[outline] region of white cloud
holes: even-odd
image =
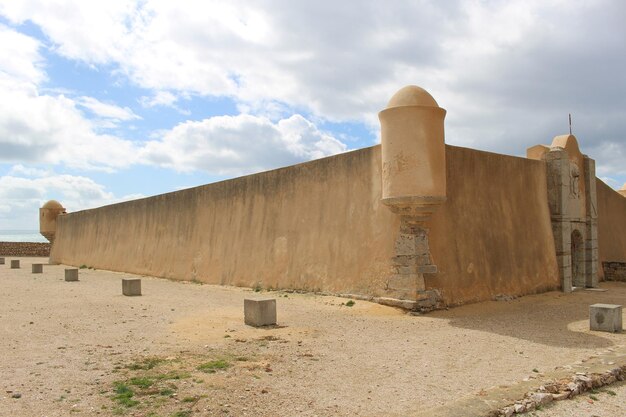
[[[143,106],[148,108],[157,106],[174,107],[174,104],[178,101],[178,97],[170,92],[166,91],[157,91],[152,97],[144,96],[140,98],[140,102]]]
[[[98,64],[107,62],[112,59],[119,60],[123,59],[124,49],[124,37],[129,35],[128,29],[133,24],[127,20],[135,14],[134,9],[137,2],[124,0],[109,0],[102,2],[31,0],[23,1],[1,0],[0,5],[0,13],[15,23],[22,23],[27,20],[31,20],[45,29],[46,33],[55,44],[55,48],[57,52],[69,58],[83,60],[91,64]]]
[[[40,94],[39,84],[46,79],[42,59],[38,51],[41,45],[38,41],[0,25],[0,53],[12,59],[0,59],[0,150],[0,162],[11,163],[40,163],[63,164],[73,168],[106,170],[108,171],[127,166],[135,161],[136,145],[129,141],[111,135],[97,134],[98,120],[88,120],[78,108],[79,103],[88,108],[99,116],[118,122],[138,118],[129,109],[107,104],[89,97],[82,97],[77,101],[62,94],[56,95]]]
[[[617,176],[622,178],[622,181],[614,180],[615,181],[623,182],[626,177],[626,150],[623,143],[611,141],[605,141],[600,143],[592,149],[586,151],[586,153],[592,155],[592,158],[596,160],[596,175],[599,177],[606,177]],[[622,183],[617,183],[613,185],[620,187]]]
[[[43,81],[47,78],[43,69],[42,70],[43,59],[39,53],[40,42],[28,36],[19,33],[0,24],[0,57],[4,57],[0,61],[0,78],[5,80],[10,79],[14,84],[31,83],[38,83]]]
[[[32,71],[32,79],[24,78],[21,83],[16,83],[16,77],[0,72],[0,145],[3,149],[0,162],[21,164],[12,169],[17,173],[26,174],[23,164],[32,163],[60,164],[73,168],[111,171],[139,163],[147,163],[186,172],[198,170],[222,174],[248,173],[325,156],[347,150],[343,143],[317,129],[315,125],[301,116],[295,115],[275,123],[264,117],[247,115],[216,117],[198,122],[189,121],[164,132],[162,138],[141,144],[111,135],[98,133],[98,127],[116,127],[118,123],[140,119],[131,109],[86,96],[74,98],[63,95],[40,94],[38,82],[44,78],[38,71]],[[27,37],[5,30],[5,37],[17,39],[25,43],[24,50],[30,49],[19,66],[28,68],[28,59],[32,60],[31,67],[37,69],[40,61],[37,51],[40,45]],[[171,93],[158,91],[148,105],[173,105],[177,98]],[[86,109],[94,115],[91,119],[86,118],[81,109]]]
[[[71,0],[52,2],[42,0],[0,1],[0,12],[15,23],[31,19],[48,35],[61,55],[95,65],[103,63],[116,65],[120,74],[126,74],[135,84],[159,92],[146,105],[169,105],[178,93],[233,97],[242,108],[260,115],[268,104],[284,103],[293,108],[306,110],[326,120],[360,120],[377,127],[376,114],[396,90],[407,84],[418,84],[428,89],[449,112],[449,137],[453,143],[470,143],[493,150],[514,151],[510,135],[520,125],[540,125],[544,129],[528,132],[539,136],[556,127],[555,112],[564,112],[564,108],[578,106],[583,111],[608,107],[608,97],[624,97],[625,81],[625,73],[626,5],[610,1],[516,0],[504,2],[452,1],[393,2],[382,7],[378,1],[340,2],[333,1],[299,2],[280,0],[222,2],[218,1],[164,0],[89,2]],[[521,149],[530,144],[529,134],[518,133],[515,139],[523,142]],[[584,102],[579,95],[605,98],[605,102]]]
[[[32,177],[39,178],[48,176],[53,175],[53,171],[46,169],[40,169],[32,167],[25,166],[21,164],[18,164],[11,167],[9,171],[8,176],[19,176]]]
[[[105,103],[95,98],[83,96],[76,100],[77,104],[87,109],[97,116],[106,119],[111,119],[114,121],[126,121],[140,119],[142,118],[137,115],[128,107],[122,107],[109,103]]]
[[[127,166],[135,161],[136,147],[132,142],[109,135],[97,134],[93,123],[85,118],[77,108],[73,100],[62,95],[58,96],[38,95],[35,85],[24,88],[14,88],[9,79],[4,82],[0,78],[0,147],[4,150],[0,156],[0,162],[19,162],[63,164],[74,168],[110,170]]]
[[[119,197],[110,192],[106,191],[105,187],[89,178],[81,176],[51,174],[45,177],[35,178],[27,178],[10,175],[0,177],[0,200],[2,204],[0,208],[0,229],[32,229],[34,225],[38,224],[38,210],[47,200],[54,199],[59,201],[70,211],[76,211],[143,197],[138,194]]]
[[[248,115],[214,117],[197,122],[189,121],[178,125],[169,131],[163,133],[161,138],[147,143],[140,156],[143,161],[182,172],[198,170],[224,175],[236,175],[274,168],[342,152],[346,150],[346,145],[325,133],[300,115],[294,115],[275,124],[267,118]]]
[[[274,124],[294,113],[312,114],[309,120],[362,121],[377,130],[377,113],[396,90],[407,84],[418,84],[428,89],[448,112],[446,120],[447,141],[502,153],[523,154],[526,147],[539,143],[549,143],[552,137],[567,130],[566,113],[574,113],[582,149],[598,160],[601,170],[617,164],[601,164],[600,158],[587,150],[601,149],[601,143],[613,142],[623,154],[626,147],[621,135],[626,128],[626,119],[606,115],[623,114],[626,103],[626,3],[610,1],[514,0],[503,2],[457,1],[390,2],[383,7],[375,0],[353,2],[265,0],[256,2],[180,1],[157,0],[90,2],[70,0],[52,2],[43,0],[0,0],[0,13],[17,23],[29,20],[40,26],[58,54],[93,65],[107,64],[136,85],[155,91],[140,102],[146,106],[175,106],[177,96],[224,96],[233,98],[241,111],[270,118]],[[149,152],[151,162],[163,161],[169,167],[182,160],[191,167],[219,166],[167,154],[165,138],[160,149]],[[232,147],[220,145],[211,149],[227,149],[234,165],[241,156],[236,140]],[[102,160],[91,165],[106,165]],[[260,166],[257,160],[248,165]]]

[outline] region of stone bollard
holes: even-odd
[[[128,296],[141,296],[141,279],[122,279],[122,291],[123,295]]]
[[[38,274],[43,273],[43,264],[39,263],[35,263],[37,264],[32,264],[32,273],[34,274]]]
[[[268,299],[244,299],[244,320],[245,324],[256,327],[271,325],[275,325],[277,321],[276,304],[276,299]]]
[[[65,269],[65,281],[70,282],[78,281],[78,272],[79,272],[77,268],[67,268],[69,269]]]
[[[4,265],[5,263],[5,259],[4,257],[0,257],[0,265]]]
[[[610,332],[622,332],[622,305],[604,304],[595,304],[590,306],[590,330]]]
[[[20,269],[20,260],[11,260],[10,267],[12,269]]]

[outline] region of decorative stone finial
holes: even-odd
[[[444,130],[444,120],[446,112],[427,91],[417,86],[409,85],[399,90],[390,100],[386,108],[379,113],[381,126],[382,164],[382,202],[396,213],[410,216],[425,221],[446,198],[446,172]]]

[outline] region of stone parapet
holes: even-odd
[[[27,242],[0,242],[0,256],[29,257],[48,257],[50,254],[51,243]]]

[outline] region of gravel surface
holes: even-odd
[[[0,360],[0,416],[179,416],[406,416],[462,398],[479,395],[482,390],[510,385],[554,368],[583,360],[613,346],[626,344],[625,335],[588,331],[588,305],[599,302],[626,304],[626,283],[602,283],[607,292],[546,293],[507,301],[481,303],[415,317],[396,309],[358,300],[349,308],[344,298],[279,292],[254,292],[248,289],[186,283],[142,276],[143,297],[121,296],[121,278],[133,275],[81,268],[79,282],[63,282],[64,266],[44,266],[44,274],[31,274],[30,264],[46,260],[22,257],[22,269],[11,270],[8,263],[0,266],[0,330],[0,348],[5,353]],[[279,327],[258,329],[243,325],[243,299],[260,296],[277,298]],[[614,396],[602,392],[592,406],[602,406],[626,397],[621,386]],[[592,415],[580,407],[581,414],[556,414],[566,401],[540,411],[545,416]],[[575,402],[586,408],[585,396]]]

